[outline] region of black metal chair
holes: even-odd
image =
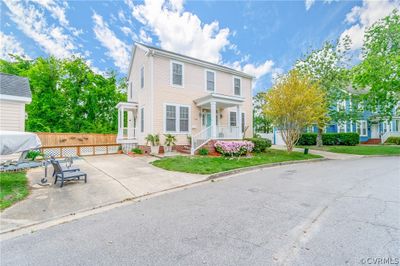
[[[55,160],[51,160],[51,162],[53,166],[55,174],[55,180],[54,184],[56,184],[59,178],[61,180],[61,184],[60,187],[63,187],[64,183],[64,181],[73,180],[80,180],[80,177],[84,177],[84,180],[86,184],[87,182],[87,174],[79,170],[77,171],[63,171],[62,167],[61,167],[59,162]]]
[[[54,156],[50,156],[50,160],[52,160],[56,161],[60,163],[60,166],[63,172],[71,172],[80,171],[80,168],[76,167],[72,167],[72,161],[70,165],[69,166],[66,162],[64,167],[64,165],[61,165],[60,161],[56,159],[55,158]],[[52,176],[53,178],[55,175],[55,170],[54,170]],[[53,168],[54,169],[54,165]]]

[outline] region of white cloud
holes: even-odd
[[[122,71],[120,72],[126,73],[128,68],[129,62],[129,46],[125,43],[119,39],[117,37],[114,32],[110,29],[108,23],[104,22],[103,17],[94,12],[92,18],[95,25],[93,29],[96,37],[99,41],[107,50],[106,54],[114,60],[114,65],[118,67]]]
[[[8,55],[11,54],[22,56],[25,56],[25,58],[29,58],[29,57],[25,55],[25,52],[21,45],[21,43],[17,41],[13,35],[7,35],[0,31],[0,59],[4,59],[9,61],[13,59]]]
[[[152,38],[148,35],[144,29],[141,29],[140,32],[140,41],[144,43],[152,43]]]
[[[201,21],[198,16],[190,12],[184,11],[182,0],[170,0],[165,1],[161,0],[153,1],[145,0],[144,4],[136,5],[129,3],[129,5],[132,10],[132,15],[148,29],[150,30],[153,35],[157,36],[163,49],[169,50],[216,63],[220,62],[222,58],[220,52],[231,44],[228,39],[231,31],[227,28],[220,29],[218,20],[208,24]]]
[[[26,2],[20,2],[9,0],[3,0],[9,10],[9,16],[16,24],[19,29],[28,37],[34,41],[46,52],[57,57],[62,58],[69,57],[73,55],[80,55],[76,51],[76,47],[73,42],[73,37],[65,33],[63,27],[51,25],[48,25],[45,16],[44,11],[36,8],[35,6]]]
[[[315,0],[305,0],[305,6],[307,11],[310,9],[315,2]]]
[[[352,42],[351,47],[352,50],[356,50],[361,48],[363,44],[365,30],[378,20],[390,14],[395,8],[400,9],[400,1],[396,0],[386,0],[378,1],[368,0],[364,0],[362,6],[355,6],[346,16],[345,22],[352,26],[345,30],[341,35],[340,39],[346,38],[344,36],[349,36]]]
[[[60,24],[64,26],[68,26],[69,22],[66,17],[65,12],[66,14],[66,9],[68,6],[67,2],[62,2],[62,6],[53,0],[31,0],[31,1],[40,5],[50,12],[51,16],[55,19],[59,20]]]
[[[266,74],[271,73],[274,71],[274,62],[271,60],[266,60],[264,63],[258,64],[247,63],[243,65],[243,61],[242,60],[240,61],[236,61],[230,64],[226,64],[227,66],[246,73],[253,76],[257,79]]]

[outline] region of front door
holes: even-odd
[[[379,138],[379,125],[376,123],[372,124],[371,125],[371,138]]]

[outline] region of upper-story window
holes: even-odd
[[[234,77],[233,79],[234,95],[239,96],[243,95],[242,94],[241,87],[241,79],[237,77]]]
[[[144,66],[142,66],[140,72],[140,80],[141,88],[144,88]]]
[[[173,86],[176,86],[183,87],[184,71],[184,67],[183,63],[175,62],[171,62],[171,82]]]
[[[216,91],[215,90],[215,76],[216,76],[215,72],[210,70],[206,70],[206,90],[212,92]]]

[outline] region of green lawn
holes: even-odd
[[[355,146],[324,146],[320,148],[319,147],[311,146],[308,148],[313,149],[317,149],[338,153],[354,154],[361,155],[400,155],[400,146],[398,145],[359,145]]]
[[[3,210],[8,207],[12,205],[12,204],[25,198],[29,193],[27,177],[25,172],[8,172],[6,173],[0,173],[0,210]]]
[[[250,158],[243,157],[239,159],[227,159],[223,157],[193,156],[195,157],[184,156],[180,156],[165,158],[153,162],[153,165],[167,170],[200,174],[209,174],[221,172],[234,169],[258,165],[269,164],[279,162],[320,158],[322,156],[308,154],[308,155],[298,152],[287,153],[286,151],[269,149],[265,153],[255,154]]]

